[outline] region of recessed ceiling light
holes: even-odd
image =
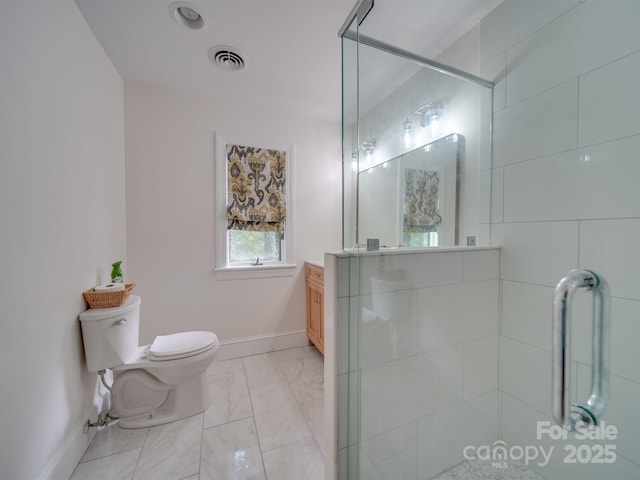
[[[185,2],[173,2],[169,7],[169,15],[180,25],[195,30],[202,29],[205,25],[204,17],[191,5]]]
[[[182,7],[178,7],[177,11],[186,21],[191,22],[196,22],[200,19],[202,18],[198,12],[194,10],[189,7],[184,6]]]
[[[228,71],[239,71],[244,70],[247,66],[247,62],[245,58],[233,48],[225,45],[211,47],[208,52],[208,56],[211,62],[222,69]]]

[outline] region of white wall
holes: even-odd
[[[0,364],[2,391],[0,450],[0,477],[4,479],[32,479],[40,475],[64,478],[71,472],[58,462],[65,451],[86,445],[81,428],[93,410],[96,377],[86,373],[78,314],[86,308],[81,292],[95,285],[98,267],[125,257],[124,125],[122,81],[72,1],[48,2],[4,2],[0,22],[0,59],[2,63],[2,86],[0,93],[0,241],[2,328],[0,339]],[[79,458],[71,458],[70,469]]]
[[[142,297],[141,342],[151,342],[156,335],[188,330],[213,330],[222,342],[288,332],[302,332],[306,326],[305,294],[303,265],[305,260],[322,260],[324,252],[341,248],[341,149],[339,124],[298,118],[276,112],[221,104],[191,95],[125,83],[125,97],[127,208],[127,243],[128,251],[127,280],[137,284],[136,291]],[[298,266],[294,277],[218,281],[213,271],[215,255],[214,166],[214,135],[216,131],[237,135],[246,134],[248,140],[294,144],[293,217],[291,224],[295,245],[294,260]]]
[[[603,419],[619,429],[618,439],[601,443],[616,445],[617,461],[612,465],[600,464],[568,465],[563,462],[566,454],[558,442],[550,466],[539,470],[547,478],[640,478],[640,417],[636,414],[640,399],[639,355],[637,345],[640,334],[640,284],[635,276],[640,259],[637,240],[640,236],[640,189],[636,186],[640,173],[640,127],[638,86],[640,82],[640,2],[620,0],[612,1],[505,2],[482,22],[480,49],[483,75],[497,81],[495,92],[493,178],[492,241],[501,245],[502,311],[501,366],[502,415],[502,438],[512,445],[536,445],[536,421],[550,419],[551,300],[556,283],[573,268],[590,268],[608,279],[612,293],[612,350],[610,402]],[[588,329],[591,314],[588,295],[579,293],[575,315],[574,356],[580,403],[588,397],[591,356]]]

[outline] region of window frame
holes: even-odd
[[[216,259],[214,271],[219,280],[279,277],[292,276],[297,266],[293,261],[293,247],[294,243],[292,223],[293,215],[293,183],[294,145],[249,138],[243,135],[215,132],[215,199],[214,203],[215,217],[215,243]],[[279,150],[286,153],[285,179],[286,183],[285,198],[287,213],[283,240],[281,246],[282,259],[278,261],[259,262],[263,265],[255,265],[250,263],[234,264],[229,264],[229,239],[226,214],[228,186],[227,181],[226,144],[231,144]]]

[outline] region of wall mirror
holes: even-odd
[[[451,134],[357,173],[357,244],[366,244],[367,239],[379,239],[380,247],[407,247],[458,246],[459,187],[460,167],[463,159],[465,144],[463,135]]]

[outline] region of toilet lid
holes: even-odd
[[[157,361],[177,359],[195,355],[213,348],[218,341],[217,337],[214,333],[206,331],[192,331],[156,337],[147,354],[148,359]]]

